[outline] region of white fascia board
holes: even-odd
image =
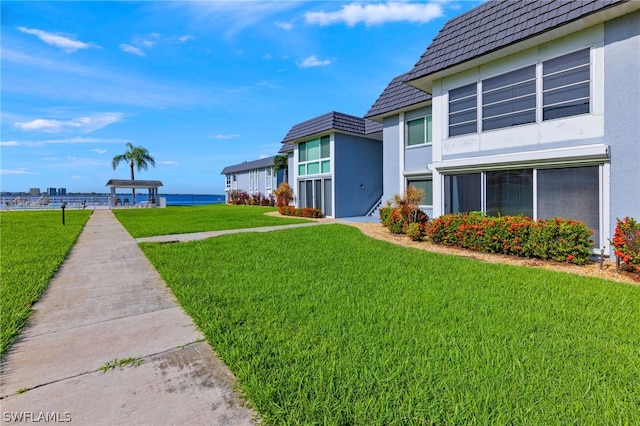
[[[452,159],[433,163],[433,167],[440,172],[457,171],[472,171],[488,169],[502,169],[525,165],[530,166],[564,165],[605,162],[609,161],[609,146],[604,144],[597,144],[531,151]]]

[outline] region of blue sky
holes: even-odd
[[[108,178],[129,178],[129,167],[122,163],[114,172],[110,159],[126,150],[126,142],[145,147],[156,160],[156,167],[136,174],[137,179],[160,179],[164,184],[161,193],[223,194],[224,178],[219,172],[226,166],[277,154],[286,133],[293,125],[333,110],[362,117],[393,77],[410,70],[446,21],[477,5],[480,1],[453,1],[441,0],[388,2],[310,1],[57,2],[1,2],[1,87],[0,190],[26,192],[29,188],[66,187],[68,192],[105,192]]]

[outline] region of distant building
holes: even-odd
[[[57,195],[60,196],[65,196],[67,195],[67,191],[66,188],[62,188],[62,187],[57,189]]]
[[[41,193],[40,188],[30,188],[29,192],[31,196],[40,196]]]
[[[52,187],[48,187],[50,188],[47,188],[47,194],[50,196],[54,196],[58,195],[57,193],[57,189]]]

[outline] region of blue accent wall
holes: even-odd
[[[630,216],[640,221],[640,12],[635,12],[610,21],[605,24],[605,141],[610,146],[611,168],[610,198],[611,202],[611,235],[613,235],[616,223],[615,219]]]
[[[334,138],[334,175],[335,217],[347,217],[362,216],[366,214],[382,196],[383,179],[382,142],[354,136],[335,133]]]

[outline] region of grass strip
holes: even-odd
[[[0,325],[1,347],[0,356],[4,355],[13,341],[18,337],[32,310],[32,305],[37,302],[75,242],[91,214],[91,211],[71,210],[65,212],[65,227],[61,223],[61,211],[13,212],[0,212],[0,229],[1,233],[0,244],[1,262],[0,285]]]
[[[247,228],[281,225],[308,222],[307,220],[293,218],[265,216],[265,213],[276,211],[278,209],[270,207],[218,204],[199,206],[174,206],[161,209],[114,209],[113,212],[121,223],[134,238],[164,235]]]
[[[268,424],[385,424],[639,424],[640,416],[640,288],[602,280],[537,269],[494,264],[410,249],[371,239],[348,226],[330,225],[257,234],[240,234],[184,244],[141,244],[142,248],[220,356],[238,378],[244,393]]]

